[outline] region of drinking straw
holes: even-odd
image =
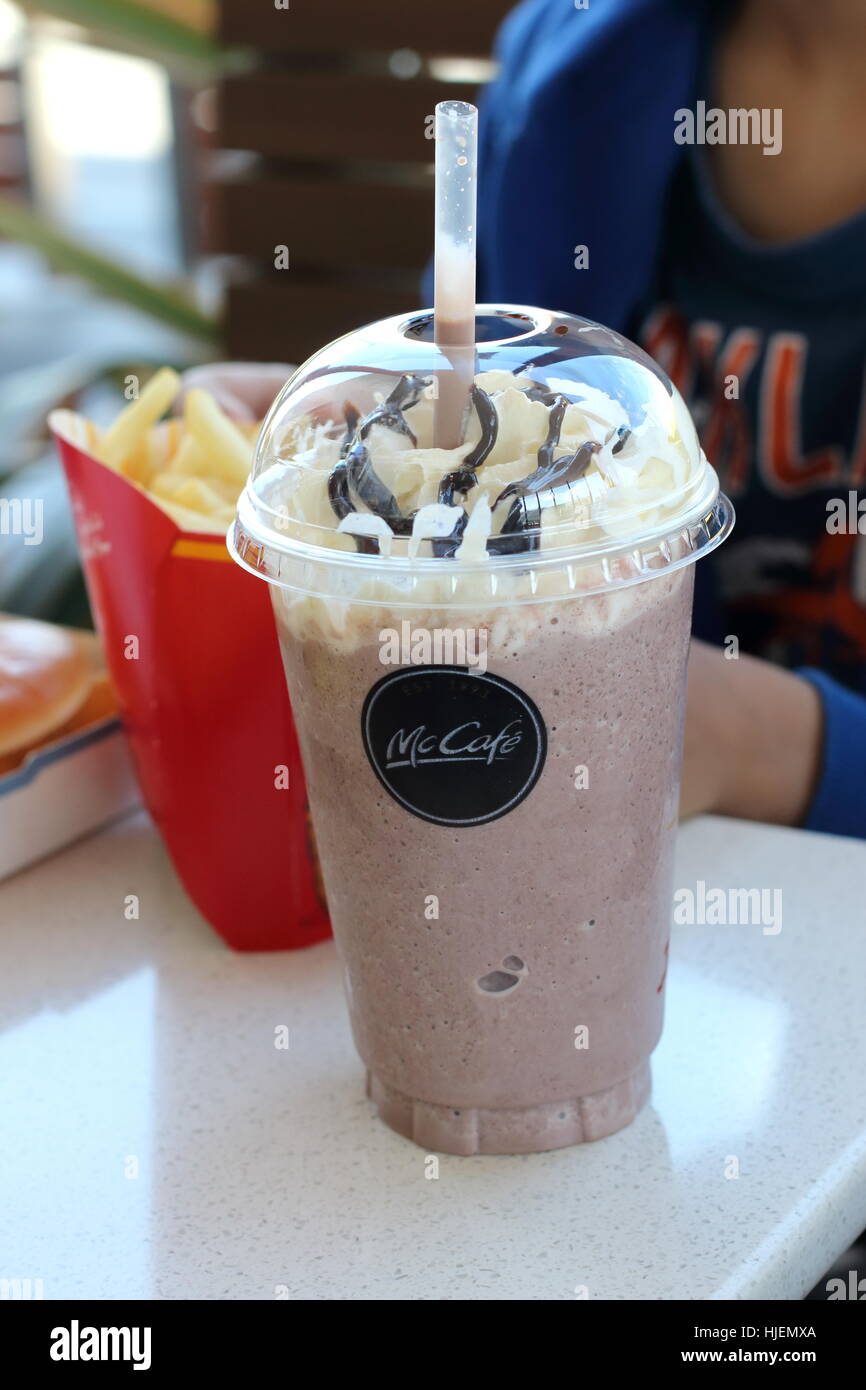
[[[477,150],[478,111],[474,105],[458,101],[444,101],[435,107],[436,160],[435,213],[435,262],[434,338],[452,364],[452,370],[439,372],[434,424],[434,442],[437,447],[452,448],[461,443],[464,413],[475,371],[475,333]]]

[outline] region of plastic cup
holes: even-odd
[[[433,343],[429,312],[385,321],[338,340],[299,369],[270,411],[230,543],[237,561],[269,581],[355,1040],[367,1069],[369,1093],[386,1123],[426,1148],[460,1154],[533,1152],[600,1138],[630,1122],[650,1094],[649,1060],[662,1029],[694,561],[721,543],[733,520],[676,389],[642,350],[597,324],[529,308],[479,307],[476,394],[464,444],[446,458],[428,447],[433,395],[449,361]],[[401,383],[396,395],[420,397],[403,411],[383,404],[364,435],[359,423]],[[484,417],[493,402],[498,433],[484,460]],[[335,532],[341,512],[353,530]]]

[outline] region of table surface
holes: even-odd
[[[381,1125],[363,1094],[361,1065],[353,1050],[331,942],[297,953],[236,956],[216,939],[186,900],[148,819],[141,812],[0,885],[0,1096],[6,1137],[0,1155],[5,1212],[0,1218],[0,1278],[41,1279],[45,1298],[576,1299],[799,1299],[866,1223],[866,1046],[861,1025],[866,947],[862,905],[866,844],[715,819],[696,821],[679,833],[676,886],[782,888],[784,924],[776,935],[752,925],[674,927],[665,1035],[655,1055],[652,1102],[629,1129],[598,1143],[538,1156],[438,1158],[438,1178],[424,1152]],[[141,900],[138,921],[124,916],[129,894]],[[289,1049],[274,1046],[280,1027],[289,1027]]]

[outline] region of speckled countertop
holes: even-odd
[[[349,1033],[331,944],[294,954],[238,956],[223,947],[188,905],[147,818],[140,813],[0,886],[0,1094],[5,1138],[0,1153],[0,1278],[41,1279],[45,1298],[577,1299],[799,1298],[866,1223],[866,1042],[862,1025],[866,976],[866,844],[709,819],[692,824],[680,836],[676,884],[782,888],[783,930],[771,935],[758,926],[678,926],[674,932],[665,1036],[655,1056],[653,1102],[629,1129],[600,1143],[528,1158],[439,1158],[439,1179],[425,1177],[425,1154],[374,1119]],[[130,892],[140,896],[140,920],[126,921],[122,904]],[[273,1046],[278,1026],[289,1027],[289,1050]]]

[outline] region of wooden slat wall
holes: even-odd
[[[27,190],[29,179],[26,138],[21,107],[20,70],[16,67],[0,69],[0,189],[5,194]]]
[[[230,355],[233,359],[270,360],[296,363],[304,360],[319,348],[348,331],[377,319],[410,310],[418,304],[418,296],[410,292],[373,287],[287,277],[279,285],[261,283],[231,287],[228,297],[228,317],[231,328]]]
[[[476,94],[476,87],[430,80],[424,76],[405,81],[391,76],[371,77],[336,71],[331,73],[267,72],[226,79],[221,88],[219,114],[221,143],[231,148],[252,150],[267,156],[325,160],[429,161],[433,159],[433,141],[425,138],[426,120],[441,99],[472,100]]]
[[[494,30],[511,5],[485,0],[383,0],[367,0],[348,4],[343,0],[290,0],[289,9],[276,9],[274,0],[221,0],[220,33],[227,42],[253,46],[266,52],[308,53],[341,51],[390,51],[407,48],[422,54],[486,56],[490,50]]]
[[[431,213],[429,189],[372,183],[359,185],[332,178],[299,174],[291,179],[260,175],[217,187],[218,209],[224,248],[261,263],[272,261],[274,245],[289,245],[292,270],[351,267],[368,272],[386,267],[411,274],[425,262],[430,247]]]
[[[226,300],[225,348],[232,357],[300,361],[332,338],[372,319],[420,307],[419,279],[432,247],[432,166],[434,150],[428,119],[440,99],[476,99],[478,89],[461,81],[443,81],[441,62],[430,68],[428,57],[488,57],[496,29],[511,6],[508,0],[438,0],[434,7],[403,0],[378,0],[366,7],[353,0],[290,0],[290,9],[277,10],[272,0],[221,0],[220,32],[225,40],[260,50],[259,67],[225,78],[218,89],[218,148],[249,153],[251,167],[214,181],[210,249],[244,259]],[[402,79],[391,74],[386,58],[399,48],[420,54],[417,76]],[[288,247],[289,269],[275,269],[275,249]]]

